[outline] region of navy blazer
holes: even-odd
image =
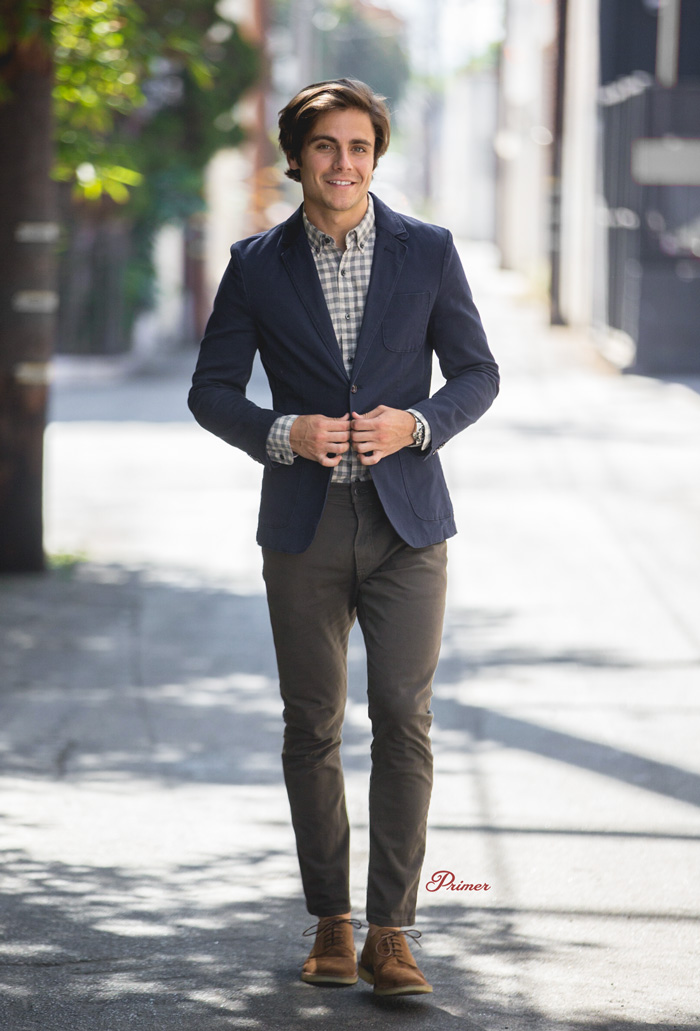
[[[312,541],[324,507],[332,470],[299,456],[290,467],[273,461],[266,455],[266,436],[280,414],[318,414],[336,418],[354,410],[363,414],[381,404],[400,409],[414,408],[424,414],[432,430],[429,449],[405,448],[383,459],[370,470],[385,512],[399,535],[414,548],[436,543],[456,534],[453,511],[437,452],[449,439],[482,416],[498,393],[498,372],[449,231],[396,213],[375,197],[376,236],[371,278],[351,377],[346,373],[303,224],[301,207],[282,225],[234,244],[205,332],[189,398],[190,409],[200,424],[264,465],[257,540],[264,548],[293,553],[303,552]],[[271,387],[273,409],[262,409],[245,396],[257,350]],[[446,384],[430,397],[433,351],[437,355]]]

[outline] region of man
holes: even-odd
[[[437,450],[487,410],[498,390],[498,374],[449,232],[395,213],[369,192],[373,171],[389,143],[389,115],[383,99],[356,80],[341,79],[307,86],[280,113],[280,144],[288,160],[287,176],[302,183],[303,205],[284,224],[234,245],[203,341],[188,403],[199,423],[264,465],[258,532],[284,706],[283,765],[308,911],[319,918],[314,946],[302,969],[302,979],[312,984],[354,985],[358,977],[349,892],[349,835],[339,748],[346,699],[347,639],[357,617],[367,649],[369,713],[373,732],[370,792],[370,849],[367,900],[368,933],[358,972],[379,996],[432,992],[408,948],[422,863],[433,769],[429,737],[431,684],[439,654],[445,599],[447,538],[457,532]],[[271,386],[273,410],[262,409],[244,396],[257,350]],[[430,397],[432,354],[437,354],[446,384]]]

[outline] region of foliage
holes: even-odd
[[[228,113],[234,100],[255,79],[255,54],[242,40],[235,26],[216,14],[210,0],[175,0],[174,4],[152,0],[57,0],[52,13],[56,76],[54,93],[57,128],[57,178],[72,182],[77,193],[91,201],[106,193],[118,204],[129,201],[130,188],[143,182],[143,176],[171,163],[186,167],[181,186],[194,179],[216,148],[239,143],[242,134]],[[185,151],[179,150],[184,142],[190,144]]]
[[[36,44],[53,50],[55,73],[54,99],[56,146],[55,178],[69,185],[76,199],[93,207],[90,218],[120,214],[131,224],[131,256],[126,271],[128,319],[150,301],[152,239],[160,224],[184,218],[203,207],[201,191],[205,164],[219,148],[240,144],[244,135],[234,116],[234,105],[244,91],[254,83],[258,70],[257,52],[240,34],[235,24],[218,14],[212,0],[52,0],[0,0],[0,101],[12,97],[12,81],[7,72]]]
[[[141,0],[149,24],[173,24],[175,34],[169,37],[180,49],[164,48],[159,56],[148,61],[149,77],[142,80],[145,103],[120,125],[110,139],[116,161],[123,152],[134,155],[129,167],[135,167],[143,177],[141,186],[133,192],[127,208],[133,220],[131,260],[126,279],[127,309],[136,310],[149,305],[152,280],[151,245],[155,232],[163,223],[183,220],[204,208],[202,190],[204,169],[211,156],[221,148],[240,145],[245,135],[235,118],[234,106],[245,90],[254,83],[258,70],[257,51],[241,37],[236,25],[217,17],[209,0],[174,0],[176,6],[161,0]]]

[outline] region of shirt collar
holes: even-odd
[[[368,193],[368,207],[364,217],[356,227],[348,232],[347,237],[350,238],[354,236],[357,245],[360,250],[364,250],[368,240],[375,227],[375,214],[372,196]],[[320,230],[308,220],[305,210],[303,213],[303,222],[307,237],[312,248],[318,255],[326,246],[335,246],[335,242],[332,237]]]

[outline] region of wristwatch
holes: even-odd
[[[414,414],[416,425],[415,429],[412,434],[413,440],[413,446],[422,448],[425,437],[425,425],[423,421]]]

